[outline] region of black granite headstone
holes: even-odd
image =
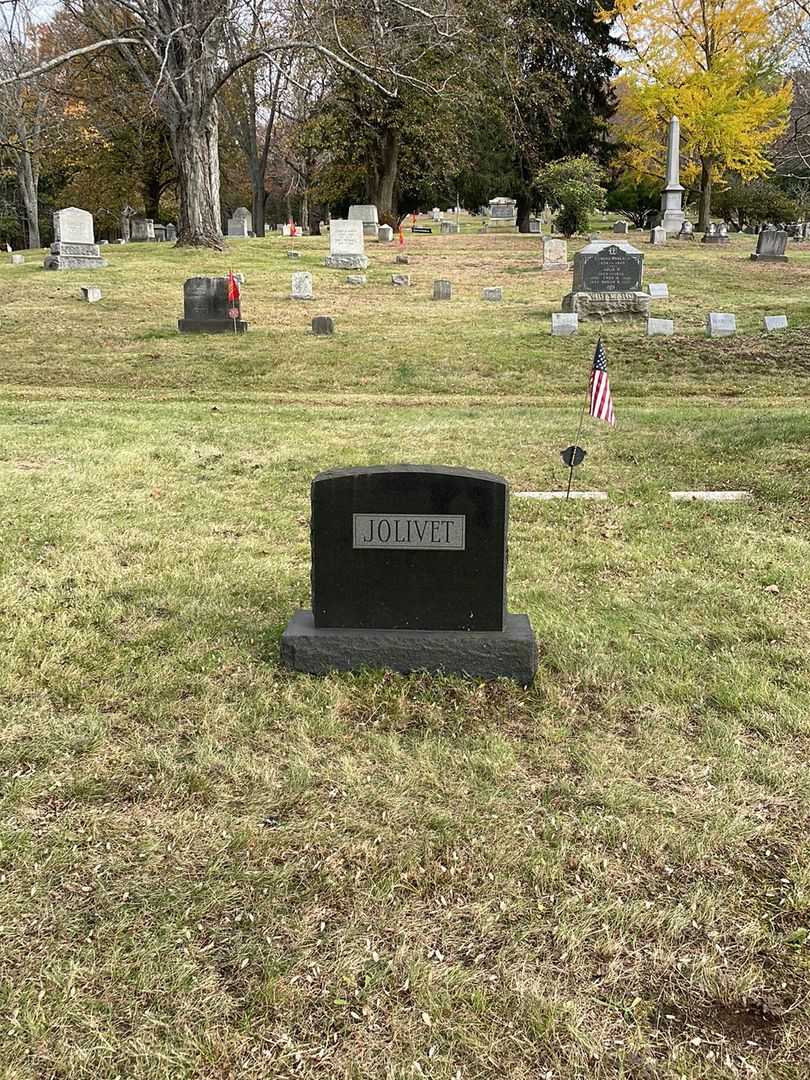
[[[787,232],[783,230],[765,230],[759,234],[757,244],[756,253],[750,256],[753,261],[787,262],[789,257],[785,254],[789,237]]]
[[[607,292],[628,292],[640,289],[642,276],[642,261],[640,257],[629,252],[616,245],[610,244],[596,251],[585,259],[581,268],[581,284],[575,286],[585,291],[598,293]]]
[[[527,616],[507,614],[506,589],[508,488],[505,479],[486,472],[421,465],[398,465],[329,470],[316,476],[311,488],[312,612],[297,612],[282,637],[282,657],[292,668],[313,672],[369,666],[452,671],[488,678],[504,675],[528,683],[536,668],[536,646]]]
[[[184,284],[184,317],[178,321],[178,329],[182,332],[227,333],[241,333],[247,330],[247,323],[242,320],[240,302],[228,303],[228,279],[224,277],[200,277],[188,278]]]

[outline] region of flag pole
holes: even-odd
[[[569,467],[569,474],[566,495],[566,501],[570,500],[570,494],[572,485],[574,465],[576,457],[576,451],[578,446],[584,418],[585,409],[590,397],[593,368],[593,363],[589,377],[588,390],[582,405],[576,436],[574,442],[574,446]],[[601,335],[600,333],[597,345],[601,342]]]
[[[237,319],[236,315],[232,315],[233,323],[233,331],[235,336],[238,336],[237,323]],[[232,267],[229,271],[229,278],[228,287],[229,295],[232,287],[233,275]],[[232,306],[231,310],[236,312],[236,308]],[[232,305],[233,305],[233,301],[229,301]]]

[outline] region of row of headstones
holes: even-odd
[[[735,314],[712,312],[707,315],[706,336],[710,338],[733,336],[737,329]],[[578,313],[561,312],[552,314],[551,336],[570,336],[577,333],[579,325]],[[646,321],[646,336],[670,336],[674,334],[674,320],[648,317]],[[788,320],[786,315],[764,316],[763,329],[767,332],[779,331],[788,329]]]
[[[292,274],[291,291],[291,298],[295,300],[314,300],[313,283],[313,275],[308,272],[297,272]],[[452,283],[445,279],[438,279],[433,282],[432,300],[452,300]],[[503,292],[501,287],[486,287],[481,290],[481,299],[490,302],[497,302],[503,300]],[[404,273],[391,274],[390,282],[393,286],[402,287],[411,287],[411,275]],[[353,286],[361,286],[367,284],[367,276],[358,274],[351,274],[346,276],[346,283]]]
[[[177,232],[176,227],[173,223],[165,224],[155,223],[153,219],[136,216],[129,219],[129,241],[134,242],[173,242],[177,240]]]
[[[787,261],[786,250],[789,235],[787,231],[770,226],[762,229],[758,234],[756,252],[750,256],[755,261]],[[702,244],[728,244],[730,240],[728,227],[724,222],[718,226],[711,222],[701,239]],[[661,226],[656,226],[650,231],[649,242],[653,245],[661,245],[667,243],[668,235],[666,229]],[[687,220],[683,223],[675,239],[688,240],[695,240],[695,233],[693,224]],[[629,231],[628,222],[616,222],[613,227],[613,233],[625,236]]]

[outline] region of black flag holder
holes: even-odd
[[[561,451],[560,455],[563,462],[569,469],[568,481],[565,499],[570,499],[574,468],[582,463],[588,453],[579,444],[579,440],[583,424],[585,409],[587,403],[587,399],[582,405],[577,432],[574,444]]]

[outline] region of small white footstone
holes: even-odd
[[[557,499],[566,499],[566,491],[555,491],[533,492],[512,492],[513,497],[546,501]],[[572,500],[577,499],[606,501],[608,497],[607,492],[601,491],[571,491],[568,497]]]
[[[748,501],[753,497],[750,491],[742,490],[740,491],[676,491],[670,492],[670,498],[674,501],[732,502]]]

